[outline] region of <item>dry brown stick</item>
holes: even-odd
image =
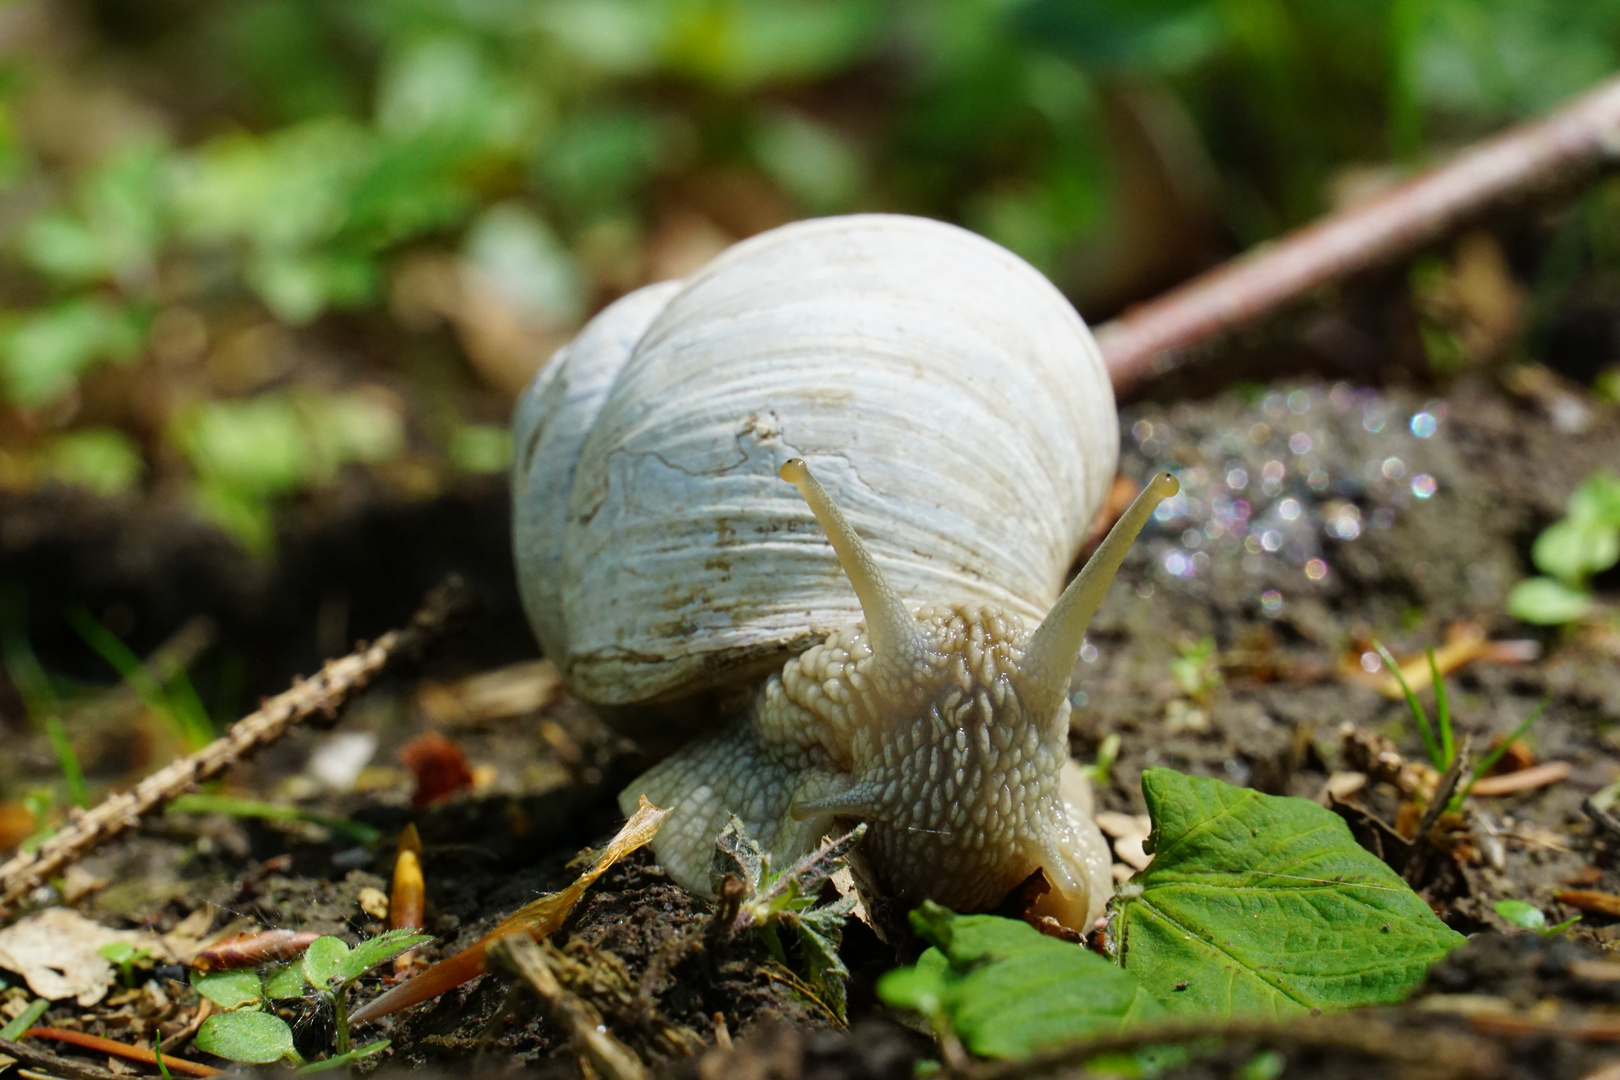
[[[644,1080],[648,1072],[637,1055],[605,1029],[599,1014],[578,998],[564,990],[539,947],[527,934],[520,932],[504,936],[490,943],[488,950],[489,959],[523,980],[538,996],[548,1016],[568,1033],[578,1053],[587,1059],[599,1074],[611,1080]]]
[[[101,1067],[55,1053],[33,1044],[0,1039],[0,1054],[47,1071],[53,1076],[71,1080],[119,1080],[119,1075]]]
[[[131,790],[111,795],[96,807],[77,815],[32,853],[20,853],[0,867],[0,906],[9,905],[105,841],[129,829],[179,795],[216,776],[318,712],[333,718],[350,697],[370,683],[397,656],[414,654],[451,627],[470,607],[470,591],[459,578],[451,578],[433,590],[405,629],[388,632],[371,645],[362,645],[346,657],[328,662],[315,677],[299,680],[288,690],[262,703],[260,709],[238,721],[229,732],[200,750],[156,771]]]
[[[1099,327],[1096,334],[1117,394],[1125,395],[1152,379],[1180,367],[1216,339],[1354,273],[1409,256],[1493,208],[1584,178],[1620,156],[1620,79],[1612,80],[1543,119],[1521,125],[1464,151],[1448,163],[1420,175],[1367,202],[1335,212],[1276,241],[1254,249]]]

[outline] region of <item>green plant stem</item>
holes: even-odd
[[[333,1008],[336,1033],[336,1048],[338,1056],[347,1055],[351,1049],[351,1040],[348,1005],[347,1001],[350,982],[346,982],[330,992]]]
[[[1433,647],[1429,646],[1425,650],[1436,698],[1436,723],[1438,727],[1441,746],[1445,761],[1448,766],[1455,756],[1455,744],[1448,698],[1443,679],[1438,667]]]

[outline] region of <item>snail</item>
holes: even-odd
[[[682,745],[623,793],[630,810],[642,794],[672,811],[654,843],[656,857],[680,885],[707,894],[714,839],[733,813],[780,865],[809,852],[839,822],[867,823],[856,866],[864,887],[904,904],[932,899],[962,911],[990,908],[1039,868],[1051,886],[1045,909],[1076,928],[1099,915],[1111,889],[1107,848],[1091,817],[1089,783],[1068,756],[1069,682],[1087,624],[1133,538],[1176,482],[1167,473],[1153,479],[1067,590],[1062,586],[1117,469],[1118,433],[1113,396],[1097,347],[1073,308],[1041,274],[1008,251],[958,227],[898,215],[858,215],[789,224],[735,245],[687,279],[644,287],[607,307],[537,374],[514,412],[514,551],[524,606],[543,649],[576,695],[644,744]]]

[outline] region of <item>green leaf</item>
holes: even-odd
[[[1357,845],[1342,818],[1307,800],[1271,796],[1157,767],[1143,773],[1143,793],[1154,823],[1152,864],[1119,891],[1112,930],[1121,963],[1174,1014],[1186,1016],[1285,1015],[1317,1009],[1399,1002],[1423,979],[1429,967],[1463,942],[1387,865]]]
[[[369,970],[403,953],[433,940],[433,935],[421,933],[407,927],[391,930],[360,943],[349,952],[339,969],[339,973],[345,981],[359,978]]]
[[[926,904],[912,925],[935,946],[923,955],[917,967],[888,974],[879,981],[878,992],[884,1001],[946,1019],[969,1049],[982,1057],[1022,1058],[1041,1049],[1085,1038],[1116,1034],[1138,1023],[1163,1018],[1164,1011],[1133,977],[1082,946],[1043,935],[1025,922],[986,915],[957,916],[936,905]]]
[[[268,1064],[285,1059],[297,1063],[301,1061],[294,1047],[293,1034],[286,1022],[272,1014],[255,1011],[234,1011],[209,1017],[200,1028],[194,1040],[198,1048],[229,1060],[249,1064]]]
[[[712,886],[717,890],[722,879],[728,874],[736,876],[747,888],[750,895],[758,890],[765,867],[765,857],[759,844],[749,836],[739,820],[733,814],[717,838],[710,874]]]
[[[1507,599],[1506,606],[1509,613],[1522,621],[1537,625],[1559,625],[1581,619],[1591,610],[1592,600],[1588,593],[1571,588],[1552,578],[1534,577],[1520,582],[1514,586]]]
[[[386,1049],[390,1044],[390,1040],[384,1039],[354,1049],[344,1054],[340,1054],[324,1060],[306,1065],[298,1070],[299,1074],[306,1074],[322,1072],[350,1065],[358,1061],[375,1055]]]
[[[1520,927],[1533,930],[1542,930],[1547,925],[1544,913],[1534,905],[1524,901],[1515,899],[1504,899],[1493,904],[1493,910],[1506,920]]]
[[[263,990],[265,998],[272,1000],[283,1000],[299,998],[303,996],[307,983],[303,975],[301,961],[295,960],[278,966],[264,977]]]
[[[346,974],[351,950],[346,943],[335,937],[328,935],[317,938],[309,947],[302,958],[302,970],[305,978],[311,986],[321,989],[330,988],[334,982],[346,982],[354,976]]]
[[[1537,568],[1571,586],[1579,585],[1594,573],[1607,569],[1620,560],[1620,531],[1610,524],[1588,514],[1577,516],[1573,514],[1547,527],[1537,538],[1532,547],[1532,560]]]
[[[881,1000],[893,1007],[914,1011],[931,1019],[950,1019],[946,1013],[946,1000],[951,990],[951,977],[949,964],[944,955],[938,948],[930,948],[923,953],[915,966],[891,970],[880,977],[876,989]]]
[[[137,446],[127,435],[113,428],[94,428],[62,433],[49,440],[41,449],[37,458],[40,475],[62,482],[78,486],[102,495],[115,495],[133,488],[144,468],[144,462]]]
[[[259,976],[253,969],[242,968],[224,971],[211,974],[203,974],[196,971],[191,972],[191,985],[202,996],[214,1002],[223,1009],[229,1010],[263,1001],[265,997]]]
[[[140,348],[144,332],[143,321],[131,310],[99,298],[74,299],[23,317],[0,337],[0,385],[9,399],[26,410],[47,405],[64,395],[87,369],[104,361],[122,362],[131,359]]]

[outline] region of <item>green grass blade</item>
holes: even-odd
[[[1552,696],[1550,691],[1515,729],[1473,767],[1469,780],[1453,801],[1453,805],[1459,805],[1467,796],[1476,782],[1485,776],[1503,757],[1512,743],[1524,735],[1541,715],[1550,703]]]
[[[45,719],[45,730],[57,759],[70,801],[79,808],[89,808],[90,802],[82,766],[65,727],[60,718],[53,715]]]
[[[36,998],[27,1005],[21,1013],[0,1028],[0,1039],[14,1042],[22,1039],[24,1035],[44,1014],[50,1007],[51,1002],[44,998]]]
[[[1437,712],[1436,719],[1442,749],[1447,768],[1455,755],[1455,743],[1448,697],[1432,646],[1425,649],[1435,695]]]
[[[302,822],[326,828],[363,844],[373,843],[380,838],[380,832],[374,827],[349,819],[255,799],[209,794],[188,794],[177,797],[168,804],[167,812],[193,814],[222,814],[233,817]]]
[[[193,689],[187,694],[174,694],[164,687],[144,662],[122,641],[80,605],[66,611],[66,619],[88,646],[112,667],[146,706],[154,711],[189,750],[198,749],[213,739],[212,725]],[[190,689],[189,679],[185,686]]]
[[[1449,760],[1442,757],[1441,748],[1432,729],[1426,713],[1404,678],[1398,663],[1382,644],[1375,641],[1373,646],[1403,692],[1408,707],[1418,727],[1427,753],[1432,763],[1442,771],[1449,765]]]

